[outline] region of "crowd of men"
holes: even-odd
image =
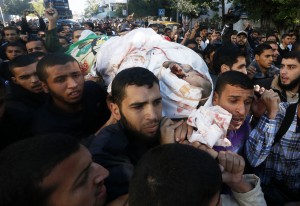
[[[157,32],[167,41],[177,42],[193,50],[203,58],[209,69],[213,85],[212,105],[218,105],[233,115],[226,135],[233,145],[227,147],[215,146],[211,148],[199,142],[190,143],[186,138],[192,134],[194,128],[188,125],[186,119],[171,119],[162,115],[162,100],[158,78],[146,68],[134,67],[120,71],[112,81],[110,94],[101,82],[90,81],[83,76],[80,65],[74,57],[65,53],[71,45],[79,41],[82,33],[88,30],[109,36],[116,35],[136,29],[132,15],[118,26],[109,21],[100,25],[89,22],[84,23],[84,28],[78,28],[65,24],[57,26],[58,13],[55,9],[49,8],[44,12],[48,20],[48,26],[39,16],[39,28],[26,21],[28,11],[24,11],[20,27],[13,25],[3,27],[0,51],[1,58],[0,73],[0,203],[7,206],[28,205],[55,205],[60,206],[93,205],[128,206],[179,205],[204,205],[300,205],[300,46],[299,31],[293,31],[280,35],[275,31],[263,36],[249,24],[243,31],[229,30],[229,25],[221,32],[202,26],[197,22],[191,29],[187,24],[174,29],[165,28],[164,33],[160,33],[158,25],[150,25],[152,29]]]

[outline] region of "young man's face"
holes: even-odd
[[[261,68],[267,69],[271,67],[273,62],[273,53],[274,53],[272,49],[267,49],[265,50],[259,55],[256,54],[255,57],[255,59],[258,64]]]
[[[27,43],[26,42],[26,47],[27,51],[29,54],[35,52],[40,52],[47,53],[47,51],[45,47],[41,41],[39,40],[37,41],[31,41]]]
[[[252,101],[254,96],[253,89],[244,89],[238,86],[230,86],[232,85],[227,84],[221,93],[221,95],[214,91],[213,101],[213,105],[217,105],[228,111],[228,112],[232,114],[232,118],[230,124],[229,129],[234,130],[238,130],[242,125],[246,117],[249,112]]]
[[[279,55],[278,46],[278,45],[274,43],[273,45],[273,43],[269,45],[272,47],[273,53],[273,61],[276,62]]]
[[[42,84],[39,79],[36,73],[36,70],[37,62],[34,63],[24,67],[15,67],[13,70],[13,75],[12,79],[14,83],[19,85],[25,89],[33,93],[39,93],[43,91]]]
[[[300,63],[296,60],[298,59],[287,59],[283,58],[281,63],[280,70],[280,80],[282,85],[288,87],[290,84],[293,88],[293,84],[295,86],[300,84]],[[290,89],[292,89],[291,87]]]
[[[42,84],[46,92],[50,93],[54,102],[58,107],[63,108],[67,108],[72,105],[76,105],[80,104],[83,92],[84,86],[84,78],[77,62],[68,62],[63,65],[57,65],[50,67],[46,68],[47,76],[48,76],[45,83]]]
[[[290,36],[286,36],[286,37],[282,39],[282,43],[286,44],[284,45],[289,45],[291,42],[291,37]]]
[[[88,150],[81,145],[79,150],[70,156],[65,159],[53,168],[49,175],[42,180],[40,187],[44,190],[48,188],[55,188],[48,199],[47,205],[58,206],[100,206],[104,205],[106,194],[106,189],[104,185],[104,180],[109,174],[107,170],[101,166],[97,164],[92,161],[91,156]]]
[[[5,51],[5,53],[7,57],[8,60],[12,60],[18,56],[25,54],[25,51],[21,48],[18,46],[8,46]]]
[[[156,136],[159,130],[159,124],[162,117],[162,102],[159,87],[157,83],[154,83],[152,87],[148,89],[148,86],[142,86],[130,85],[126,86],[125,91],[125,96],[121,104],[121,109],[115,104],[115,110],[113,110],[113,113],[118,114],[117,119],[121,121],[125,126],[129,130],[143,137],[150,138]]]
[[[232,65],[231,70],[233,71],[237,71],[241,72],[245,74],[247,74],[246,65],[246,61],[245,57],[241,56],[240,55],[237,59],[237,62]]]
[[[80,40],[79,39],[81,36],[82,30],[77,30],[73,32],[73,40],[72,38],[73,43],[75,43]]]
[[[11,42],[16,42],[19,38],[19,37],[16,30],[6,30],[5,29],[4,34],[6,41]]]

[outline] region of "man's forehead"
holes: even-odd
[[[125,92],[124,99],[122,100],[126,99],[131,102],[140,101],[142,102],[146,100],[146,99],[150,99],[152,98],[154,99],[159,98],[161,97],[159,87],[157,83],[153,83],[153,85],[154,86],[150,87],[147,85],[140,86],[134,85],[127,85],[125,88]]]
[[[226,84],[223,89],[222,94],[226,94],[226,96],[238,97],[239,96],[242,94],[244,95],[242,96],[253,96],[253,94],[254,90],[252,89],[243,88],[239,85],[234,85]]]
[[[282,64],[297,64],[295,65],[300,64],[300,61],[299,63],[295,57],[295,59],[293,58],[283,58],[282,60]]]

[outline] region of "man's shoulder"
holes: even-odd
[[[90,150],[92,154],[100,150],[110,149],[111,150],[123,150],[128,144],[128,140],[123,128],[122,127],[120,123],[116,123],[116,124],[109,125],[103,128],[94,138],[92,142],[89,147]]]

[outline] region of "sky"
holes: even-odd
[[[83,0],[69,0],[69,6],[71,11],[72,9],[73,14],[74,12],[79,13],[83,12],[85,7],[85,2],[87,1]]]

